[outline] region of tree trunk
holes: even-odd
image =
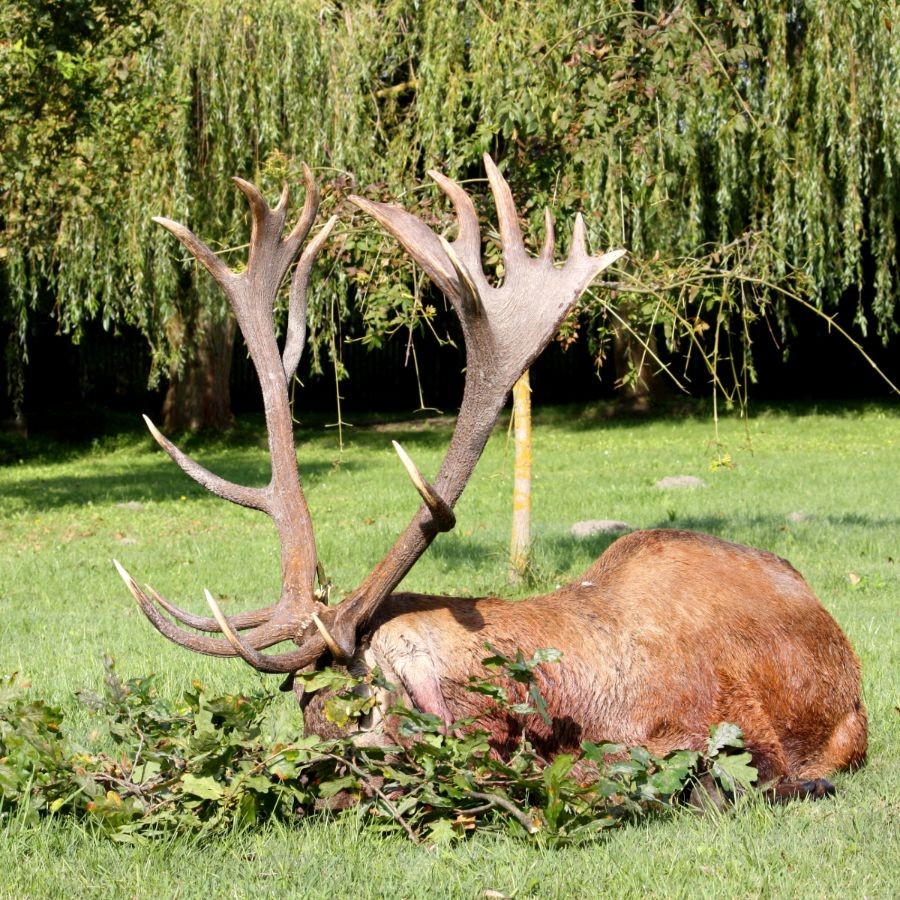
[[[28,430],[25,412],[25,349],[15,331],[11,326],[7,339],[4,357],[8,396],[12,407],[12,415],[11,426],[13,431],[26,438],[28,437]]]
[[[614,358],[620,403],[631,411],[640,412],[647,411],[659,396],[662,386],[661,381],[654,369],[654,358],[650,351],[656,353],[656,339],[653,334],[647,335],[647,347],[634,335],[620,325],[614,331]]]
[[[531,543],[530,529],[531,511],[531,479],[532,457],[531,420],[531,396],[529,374],[527,369],[513,387],[513,415],[515,455],[512,533],[508,576],[510,583],[517,584],[523,578],[529,562]]]
[[[170,371],[170,380],[163,406],[163,420],[165,430],[173,432],[188,430],[195,433],[208,428],[226,428],[233,424],[230,395],[230,374],[235,334],[235,321],[230,316],[223,321],[213,322],[205,319],[198,325],[194,345],[186,361],[180,367],[174,365]]]

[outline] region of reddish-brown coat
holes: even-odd
[[[793,566],[775,555],[701,534],[657,529],[631,534],[615,542],[581,578],[550,594],[516,602],[495,598],[463,599],[397,593],[379,612],[369,636],[369,654],[417,707],[450,720],[479,714],[501,753],[517,736],[517,723],[465,688],[471,676],[488,675],[481,664],[488,642],[507,656],[551,646],[564,652],[561,662],[540,667],[539,680],[553,722],[549,728],[537,715],[527,721],[528,737],[547,753],[576,749],[582,740],[643,744],[659,755],[676,748],[702,748],[713,724],[727,720],[741,726],[761,781],[814,779],[864,762],[867,743],[866,713],[861,701],[859,663],[846,637]]]

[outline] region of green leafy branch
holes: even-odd
[[[387,711],[398,720],[399,743],[365,747],[352,736],[329,740],[303,734],[302,714],[296,706],[278,701],[279,694],[213,695],[196,682],[177,705],[159,698],[152,678],[121,679],[107,659],[104,693],[82,692],[78,696],[105,724],[93,736],[102,748],[84,748],[65,735],[61,711],[28,695],[28,686],[12,676],[0,680],[0,818],[14,813],[29,821],[47,815],[68,815],[98,823],[115,841],[133,843],[172,833],[192,833],[203,837],[276,819],[293,823],[308,815],[353,810],[370,828],[402,832],[414,842],[456,840],[476,830],[500,830],[553,844],[591,840],[605,830],[678,805],[694,780],[707,773],[727,791],[748,786],[756,778],[748,753],[731,754],[743,746],[738,728],[726,724],[714,728],[705,751],[679,750],[660,758],[641,748],[583,742],[581,755],[561,754],[548,762],[523,737],[503,760],[492,751],[487,734],[472,718],[446,727],[437,717],[401,706]],[[471,683],[472,690],[492,697],[512,716],[548,715],[536,683],[536,672],[560,659],[557,651],[543,649],[527,660],[521,652],[511,659],[496,652],[484,662],[493,675]],[[375,701],[357,678],[330,670],[300,675],[308,691],[326,690],[325,715],[343,728],[370,712]],[[518,702],[502,685],[515,685],[529,700]]]

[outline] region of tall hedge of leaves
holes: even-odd
[[[536,237],[544,204],[565,219],[584,210],[594,246],[625,245],[636,261],[692,257],[751,233],[764,235],[766,251],[753,255],[753,279],[777,285],[789,272],[804,272],[812,301],[828,309],[850,288],[858,291],[857,325],[886,337],[897,331],[900,146],[900,22],[897,3],[856,0],[646,0],[527,0],[511,3],[494,0],[349,0],[343,4],[303,0],[143,0],[137,3],[9,0],[0,19],[0,94],[5,95],[0,180],[3,317],[24,341],[30,317],[50,315],[75,336],[88,319],[135,324],[149,338],[159,368],[185,351],[200,308],[223,316],[222,300],[150,221],[154,213],[181,219],[237,262],[247,235],[245,208],[227,176],[250,176],[274,196],[284,178],[299,184],[299,160],[309,161],[326,187],[325,206],[338,207],[349,188],[398,199],[445,225],[451,218],[432,190],[418,188],[429,166],[464,180],[481,177],[480,155],[487,150],[500,159]],[[395,249],[346,209],[344,231],[332,240],[311,309],[316,345],[333,348],[338,324],[359,312],[350,327],[375,336],[408,321],[419,308],[417,290]]]

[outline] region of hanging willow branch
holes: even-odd
[[[30,318],[49,314],[75,336],[89,319],[133,324],[147,336],[158,371],[189,350],[196,323],[228,315],[213,290],[151,227],[151,213],[188,222],[194,230],[236,244],[245,222],[225,176],[242,174],[276,195],[283,180],[299,181],[299,159],[314,165],[329,215],[350,187],[376,197],[409,193],[431,165],[460,180],[477,176],[483,150],[505,161],[518,202],[529,216],[548,204],[562,219],[583,210],[596,245],[625,244],[637,260],[684,258],[706,243],[726,246],[745,233],[761,234],[774,252],[753,257],[754,277],[780,291],[797,271],[804,273],[803,300],[827,311],[849,290],[857,292],[856,326],[889,336],[898,330],[897,210],[900,206],[900,72],[895,3],[846,4],[843,0],[692,0],[635,4],[627,0],[432,2],[357,0],[336,5],[290,0],[144,0],[80,33],[73,17],[71,47],[40,38],[48,26],[28,4],[12,0],[3,28],[0,85],[4,104],[0,172],[0,260],[8,300],[0,314],[24,341]],[[410,326],[427,306],[408,281],[397,283],[398,261],[378,236],[350,228],[324,261],[332,275],[310,298],[312,359],[333,353],[339,323],[375,342],[388,330]],[[431,194],[416,193],[420,214],[445,221]],[[775,289],[768,313],[783,323],[792,314]]]

